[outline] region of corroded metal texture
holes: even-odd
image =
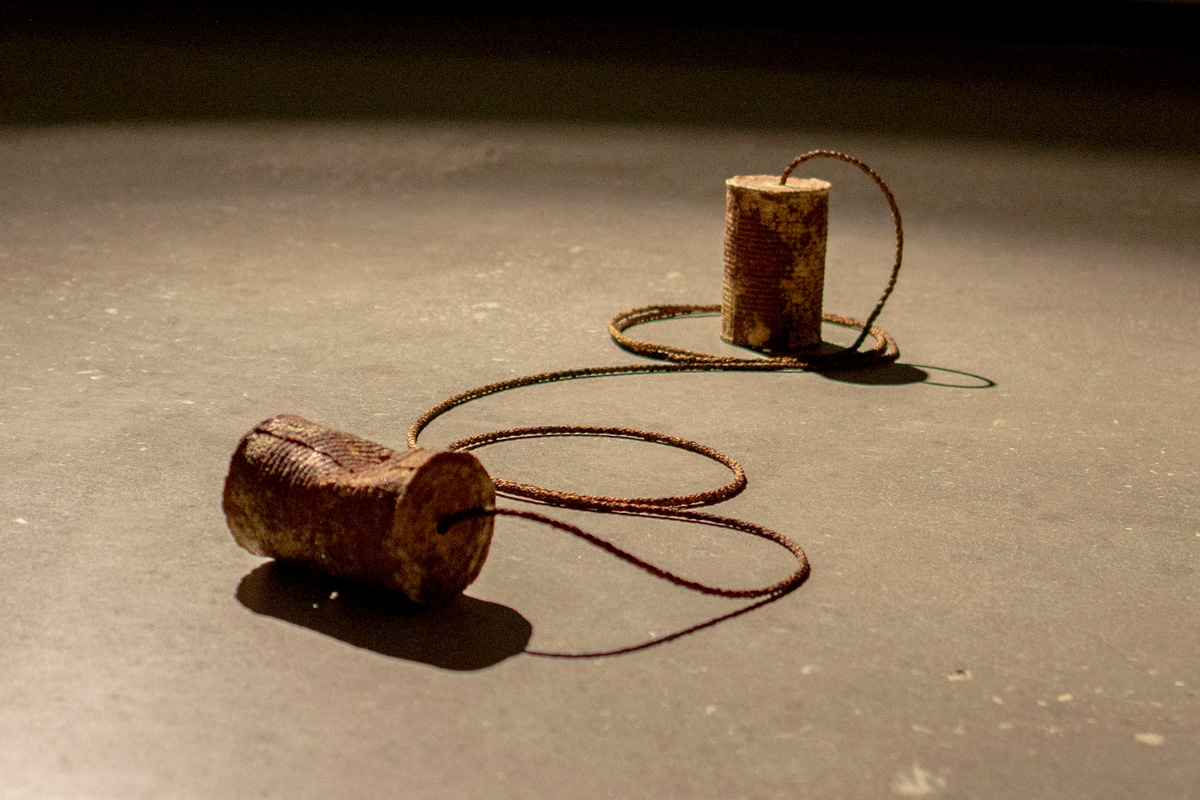
[[[231,532],[241,546],[256,554],[296,563],[400,592],[416,603],[434,605],[450,601],[477,577],[489,549],[493,526],[491,515],[467,516],[440,533],[437,523],[451,515],[476,509],[492,510],[495,502],[494,484],[473,454],[419,449],[399,451],[288,414],[265,420],[242,438],[233,456],[225,486],[223,506]]]
[[[722,339],[732,344],[778,353],[795,352],[821,344],[822,297],[827,233],[829,182],[813,179],[790,179],[782,186],[778,175],[738,176],[727,180],[725,263],[722,302]]]

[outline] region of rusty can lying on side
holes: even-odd
[[[486,558],[492,536],[493,517],[469,512],[494,510],[495,486],[477,458],[468,453],[415,449],[400,451],[290,415],[281,415],[262,422],[242,438],[233,456],[225,485],[223,507],[234,540],[254,554],[303,565],[399,592],[418,604],[440,605],[458,595],[477,577]],[[453,515],[461,515],[442,533],[437,523]]]

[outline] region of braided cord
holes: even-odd
[[[504,391],[572,379],[653,373],[736,371],[811,371],[883,365],[897,360],[900,351],[891,335],[874,324],[895,287],[902,260],[903,232],[899,209],[887,184],[864,161],[836,151],[814,150],[797,157],[782,173],[781,186],[800,163],[819,157],[835,158],[861,168],[879,186],[888,201],[896,231],[895,261],[886,287],[866,322],[835,314],[822,314],[824,322],[861,331],[852,346],[829,353],[773,355],[753,358],[722,356],[643,341],[627,336],[624,332],[635,325],[683,316],[720,313],[720,305],[671,305],[638,307],[616,314],[607,325],[612,340],[627,352],[659,362],[557,370],[490,383],[456,394],[429,409],[413,422],[407,434],[408,446],[416,449],[421,431],[444,413],[472,401]],[[809,575],[809,561],[800,545],[779,532],[749,522],[688,509],[719,503],[739,494],[746,486],[745,472],[738,462],[717,450],[691,440],[633,428],[573,425],[511,428],[471,436],[451,443],[446,449],[468,451],[506,440],[560,436],[606,436],[639,440],[669,446],[702,455],[726,466],[733,474],[733,481],[719,488],[687,495],[659,497],[616,497],[580,494],[492,477],[500,495],[562,508],[683,521],[732,529],[772,541],[789,551],[797,563],[790,576],[769,586],[753,589],[725,589],[687,579],[639,558],[608,541],[562,521],[533,512],[502,508],[465,512],[447,523],[472,515],[508,516],[539,522],[572,535],[662,580],[699,593],[735,598],[777,598],[797,587]],[[868,350],[860,349],[869,336],[876,342]]]
[[[896,237],[895,258],[888,282],[875,307],[861,328],[862,332],[850,349],[857,350],[862,344],[884,307],[896,284],[901,266],[903,246],[903,229],[900,211],[893,195],[886,183],[871,167],[855,157],[835,151],[821,150],[813,150],[799,156],[783,171],[780,182],[783,186],[797,166],[813,158],[824,157],[836,159],[852,164],[865,172],[878,186],[887,200],[894,224]]]

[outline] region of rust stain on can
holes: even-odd
[[[405,594],[414,603],[436,605],[448,602],[474,580],[482,568],[491,541],[493,522],[490,516],[471,517],[443,532],[437,528],[441,519],[467,511],[494,509],[495,486],[477,459],[468,453],[414,449],[400,451],[291,415],[281,415],[263,422],[243,437],[232,457],[222,503],[232,535],[241,546],[255,554],[300,564]]]
[[[827,237],[829,182],[813,179],[790,179],[786,185],[780,185],[778,175],[737,176],[726,181],[727,194],[721,338],[729,343],[770,352],[795,352],[820,345],[824,267]]]

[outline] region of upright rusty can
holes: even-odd
[[[243,437],[233,455],[225,486],[223,506],[234,540],[252,553],[304,565],[402,593],[416,603],[432,605],[447,603],[476,578],[488,553],[494,521],[490,515],[469,512],[494,510],[495,486],[478,460],[470,453],[414,449],[400,451],[291,415],[281,415],[262,422]],[[456,514],[461,519],[441,530],[439,523]]]
[[[778,175],[735,176],[726,181],[727,191],[721,338],[731,344],[780,353],[795,352],[818,346],[821,341],[822,297],[828,222],[829,183],[818,179],[790,179],[782,185]]]

